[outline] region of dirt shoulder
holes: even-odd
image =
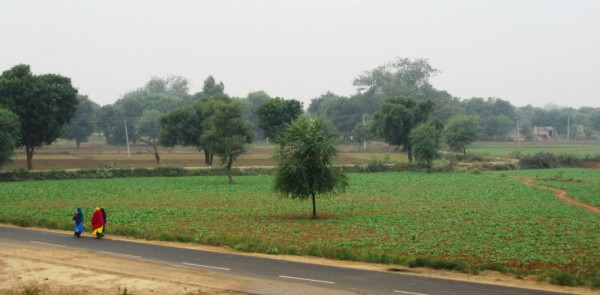
[[[0,243],[0,294],[26,294],[26,290],[37,288],[40,294],[123,294],[126,287],[128,294],[342,294],[346,293],[292,284],[285,282],[263,280],[177,266],[151,261],[104,255],[94,251],[69,249],[28,243],[16,244],[8,244]],[[486,271],[479,275],[472,275],[447,271],[438,271],[427,269],[411,269],[404,267],[393,267],[398,271],[404,274],[499,285],[580,294],[600,294],[589,289],[557,286],[538,281],[534,276],[520,279],[494,272]],[[242,254],[268,258],[347,267],[377,271],[390,271],[390,266],[373,264],[335,261],[308,257],[254,254]],[[238,253],[226,248],[152,241],[153,242],[116,237],[107,238],[219,252]],[[71,235],[63,231],[52,231]]]

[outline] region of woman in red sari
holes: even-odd
[[[92,216],[91,222],[92,224],[92,235],[95,235],[97,239],[101,238],[103,234],[104,218],[102,213],[98,207],[97,207],[94,212]]]

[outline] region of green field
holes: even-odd
[[[575,156],[579,158],[583,158],[587,156],[600,156],[600,142],[583,142],[573,141],[568,143],[561,141],[530,141],[518,143],[514,142],[476,142],[471,146],[467,148],[467,154],[474,154],[493,157],[506,158],[515,159],[520,154],[534,154],[540,152],[549,152],[557,154],[567,154]]]
[[[77,205],[82,207],[87,219],[86,230],[90,229],[89,221],[94,206],[106,207],[109,217],[108,233],[154,239],[173,240],[230,246],[238,250],[320,256],[332,258],[406,264],[418,257],[455,263],[470,270],[481,266],[521,273],[545,274],[558,271],[583,277],[597,277],[600,258],[600,216],[567,204],[554,197],[552,192],[524,185],[517,179],[505,176],[521,175],[530,177],[547,173],[535,171],[507,171],[500,173],[469,174],[465,173],[441,173],[435,174],[409,173],[350,174],[350,188],[343,194],[330,198],[317,198],[318,220],[311,220],[311,203],[281,198],[271,192],[272,176],[239,176],[235,185],[227,185],[224,176],[44,181],[0,183],[0,221],[28,225],[39,225],[53,228],[72,229],[70,218]],[[572,173],[595,183],[600,179],[600,169],[564,169],[564,176]],[[576,194],[589,194],[598,199],[598,188],[583,182],[570,182],[567,190],[585,183]]]
[[[559,189],[566,190],[571,198],[600,207],[600,174],[596,172],[600,169],[543,169],[539,170],[523,170],[511,171],[509,175],[536,179],[536,184],[553,187]],[[501,175],[506,173],[496,172]]]

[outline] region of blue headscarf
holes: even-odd
[[[78,207],[77,210],[77,215],[76,222],[77,224],[82,223],[83,223],[84,219],[83,213],[80,207]]]

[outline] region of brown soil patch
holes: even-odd
[[[529,186],[532,186],[552,191],[557,198],[569,204],[586,209],[588,211],[595,214],[600,214],[600,207],[599,207],[586,203],[575,200],[569,197],[568,192],[558,189],[542,185],[534,184],[535,180],[530,178],[521,179],[522,183]]]

